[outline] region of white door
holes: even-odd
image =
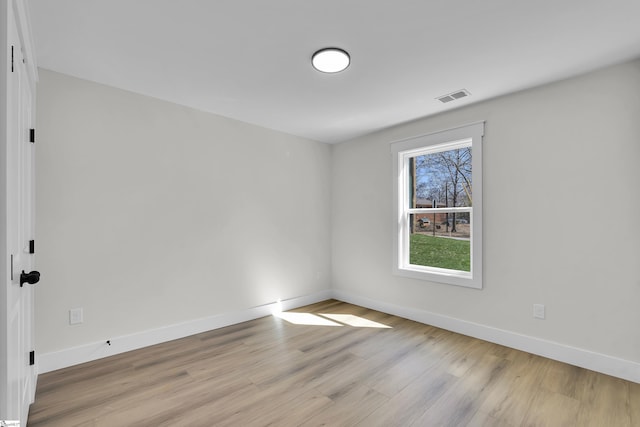
[[[36,372],[31,353],[34,349],[33,328],[33,285],[29,283],[21,283],[22,272],[30,273],[35,265],[31,242],[34,238],[34,144],[30,142],[32,125],[32,92],[27,71],[22,58],[22,50],[11,6],[9,6],[8,46],[13,58],[7,69],[7,125],[6,166],[7,250],[9,257],[8,280],[5,284],[6,312],[3,324],[6,328],[6,352],[3,357],[6,380],[2,387],[4,392],[1,419],[20,420],[22,425],[26,425],[29,406],[34,397]],[[34,281],[32,274],[30,281]]]

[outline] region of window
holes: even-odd
[[[484,121],[457,128],[392,143],[394,178],[394,273],[402,276],[481,289],[482,285],[482,139],[484,132]]]

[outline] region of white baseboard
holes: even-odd
[[[332,294],[333,298],[341,301],[391,314],[458,333],[523,351],[630,381],[640,383],[640,363],[622,359],[542,339],[516,333],[450,317],[426,311],[394,305],[389,303],[374,300],[333,289]]]
[[[102,341],[40,355],[38,359],[38,373],[44,373],[110,356],[215,329],[251,320],[269,315],[280,309],[287,310],[326,300],[331,298],[405,318],[545,357],[627,380],[640,383],[640,363],[626,360],[566,345],[450,317],[422,310],[404,307],[363,297],[338,290],[327,290],[318,293],[255,307],[237,312],[223,314],[124,336],[112,338],[110,345]]]
[[[270,315],[278,310],[287,310],[322,301],[332,298],[332,293],[329,289],[318,293],[263,305],[236,312],[222,314],[124,336],[110,338],[110,346],[105,340],[54,352],[41,354],[38,358],[37,369],[40,374],[118,354],[145,347],[228,326]]]

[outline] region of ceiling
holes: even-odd
[[[328,143],[339,142],[400,123],[640,57],[640,0],[623,0],[267,0],[28,0],[39,67],[143,94],[272,129]],[[335,46],[349,51],[352,61],[348,69],[334,75],[313,70],[310,60],[316,49]],[[435,98],[462,89],[469,90],[471,96],[444,104]]]

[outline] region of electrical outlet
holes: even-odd
[[[545,319],[545,306],[542,304],[533,304],[533,317],[539,319]]]
[[[69,309],[69,324],[72,325],[79,324],[83,323],[83,310],[84,309],[80,308]]]

